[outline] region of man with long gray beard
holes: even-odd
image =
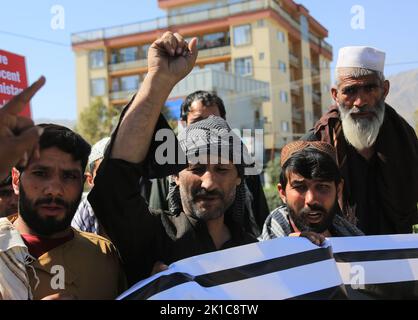
[[[344,191],[339,200],[343,213],[348,220],[358,226],[366,235],[379,234],[410,233],[413,225],[418,223],[417,203],[418,199],[418,146],[417,137],[413,129],[392,107],[384,102],[391,86],[384,76],[385,53],[370,47],[347,47],[340,49],[336,69],[336,82],[331,92],[335,105],[316,123],[314,127],[302,140],[320,140],[333,144],[337,152],[337,159],[344,181]]]

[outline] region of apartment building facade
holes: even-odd
[[[119,108],[128,102],[129,98],[139,87],[147,71],[146,53],[151,43],[166,30],[180,33],[187,38],[198,37],[199,54],[195,70],[208,69],[221,73],[228,72],[237,77],[248,78],[261,82],[248,87],[247,91],[255,91],[268,84],[268,94],[262,95],[264,99],[251,98],[255,102],[250,114],[246,113],[245,117],[252,117],[255,123],[261,124],[265,131],[264,140],[264,147],[271,152],[277,151],[286,143],[297,138],[311,128],[315,122],[330,105],[330,62],[332,58],[332,48],[325,40],[329,32],[310,15],[308,9],[290,0],[159,0],[158,5],[168,13],[165,17],[127,25],[77,33],[72,35],[72,45],[76,58],[77,102],[78,114],[90,104],[91,100],[98,96],[102,97],[105,103],[113,107]],[[231,89],[230,96],[235,96],[238,102],[242,93]],[[233,108],[239,108],[239,103],[235,103]],[[233,110],[236,115],[241,110]],[[255,96],[261,97],[257,90]]]

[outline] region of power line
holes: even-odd
[[[72,47],[69,44],[40,38],[35,37],[16,33],[11,32],[2,30],[0,30],[0,34],[4,34],[7,35],[26,39],[45,43],[64,47]],[[386,63],[385,66],[387,67],[400,65],[417,64],[418,64],[418,60],[414,61],[408,61],[400,62]],[[274,66],[261,66],[253,65],[254,70],[255,69],[279,69],[278,67]],[[298,68],[296,69],[301,70],[309,69],[311,68]],[[323,68],[332,70],[336,68],[334,68],[328,67],[330,68]]]
[[[0,30],[0,34],[3,34],[16,37],[27,39],[31,40],[45,43],[60,46],[69,48],[71,46],[68,44],[63,43],[54,41],[46,40],[47,39],[38,38],[30,36],[20,34],[2,30]]]

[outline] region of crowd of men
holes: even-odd
[[[283,205],[269,212],[259,175],[246,175],[248,168],[254,166],[246,147],[229,127],[224,103],[216,94],[200,91],[188,95],[181,108],[181,117],[186,125],[174,142],[187,161],[164,165],[155,161],[155,153],[161,143],[154,138],[159,129],[171,129],[160,112],[174,86],[193,69],[198,53],[195,37],[188,43],[177,33],[167,32],[150,46],[148,54],[148,72],[138,92],[124,109],[117,126],[110,137],[91,147],[80,135],[65,127],[52,124],[34,125],[32,120],[17,115],[46,81],[43,77],[10,101],[0,111],[0,218],[0,251],[0,299],[113,299],[134,283],[166,268],[170,263],[188,257],[283,236],[304,236],[319,246],[326,237],[411,233],[413,225],[418,224],[418,145],[416,133],[393,108],[384,102],[390,87],[384,76],[385,53],[371,47],[347,47],[340,50],[336,71],[336,82],[331,91],[335,104],[300,141],[292,141],[281,150],[281,172],[277,196],[281,198]],[[82,197],[83,187],[86,178],[92,189],[86,197]],[[143,182],[152,179],[151,195],[144,191]]]

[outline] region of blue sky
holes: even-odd
[[[17,53],[26,57],[29,79],[31,83],[42,74],[47,77],[47,84],[32,101],[32,113],[34,118],[67,119],[72,120],[76,118],[75,66],[70,43],[71,33],[141,21],[163,16],[165,12],[158,8],[156,0],[121,0],[117,1],[89,0],[85,1],[75,0],[39,0],[35,1],[25,0],[3,1],[0,4],[2,15],[0,22],[0,49]],[[418,1],[414,0],[385,1],[379,0],[300,0],[295,2],[303,4],[317,20],[329,30],[328,42],[334,47],[334,57],[341,46],[350,45],[371,45],[386,51],[386,74],[391,75],[399,72],[418,68],[418,42],[417,38],[418,28]],[[61,5],[65,10],[65,29],[53,30],[50,25],[52,17],[51,8],[55,5]],[[361,5],[365,11],[365,29],[351,29],[352,14],[350,9],[355,5]],[[41,40],[53,42],[52,44]]]

